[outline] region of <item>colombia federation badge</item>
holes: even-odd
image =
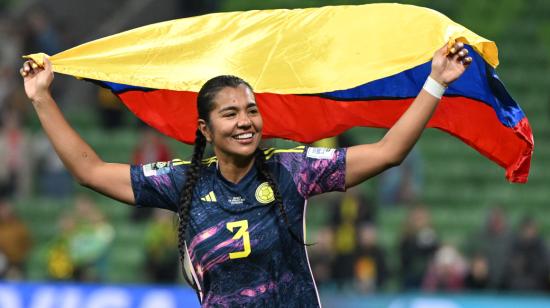
[[[274,193],[272,189],[267,182],[264,182],[258,186],[256,190],[255,195],[257,201],[263,204],[267,204],[272,202],[275,200]]]

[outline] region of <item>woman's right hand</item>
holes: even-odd
[[[40,98],[50,96],[50,86],[54,78],[51,62],[46,58],[44,60],[44,66],[42,67],[32,60],[25,61],[21,69],[20,68],[20,73],[24,80],[24,86],[26,94],[33,102],[40,100]]]

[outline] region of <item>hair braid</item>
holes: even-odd
[[[298,236],[292,231],[288,216],[284,207],[283,200],[277,185],[271,173],[267,167],[265,154],[263,150],[259,149],[256,152],[256,159],[255,163],[260,175],[268,184],[272,188],[274,195],[274,199],[273,203],[277,206],[292,238],[298,242],[304,245],[309,246],[309,244],[306,244],[305,241]]]
[[[184,278],[188,280],[185,270],[185,266],[184,262],[185,256],[185,247],[184,245],[187,228],[189,221],[193,195],[193,192],[199,176],[202,165],[202,160],[206,144],[206,140],[201,131],[197,128],[195,143],[191,163],[186,173],[186,181],[181,191],[178,212],[179,223],[178,230],[178,247],[180,255],[180,260],[182,264],[182,270]],[[194,285],[189,281],[187,281],[192,286]]]
[[[182,264],[183,275],[187,282],[193,287],[195,286],[188,278],[185,272],[185,241],[188,224],[189,222],[194,188],[199,177],[202,165],[202,160],[206,143],[206,139],[200,130],[201,129],[197,129],[194,149],[191,164],[188,168],[186,174],[186,181],[180,193],[178,212],[179,223],[178,228],[178,247]],[[215,107],[215,103],[214,99],[219,92],[226,87],[231,87],[235,88],[242,84],[246,85],[252,92],[251,86],[247,82],[236,76],[222,75],[213,78],[207,81],[201,88],[197,95],[197,106],[198,118],[205,121],[208,126],[210,122],[210,113]]]

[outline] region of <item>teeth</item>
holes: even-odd
[[[246,133],[242,134],[235,136],[236,139],[245,139],[252,138],[253,134],[251,133]]]

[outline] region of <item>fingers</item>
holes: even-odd
[[[468,56],[469,52],[465,47],[464,43],[460,42],[456,42],[449,50],[449,52],[447,56],[451,58],[454,61],[460,62],[465,65],[469,65],[472,61],[472,57]]]
[[[31,71],[31,68],[28,62],[30,61],[25,61],[23,64],[22,68],[20,70],[20,74],[24,77],[28,76]]]
[[[52,70],[52,65],[49,59],[47,58],[49,57],[44,57],[43,62],[43,67],[42,67],[46,72],[50,73]]]
[[[37,63],[32,60],[28,60],[24,62],[22,67],[20,70],[20,74],[24,77],[31,76],[43,69]]]
[[[449,50],[449,54],[452,55],[454,55],[461,50],[464,46],[462,42],[456,42]]]

